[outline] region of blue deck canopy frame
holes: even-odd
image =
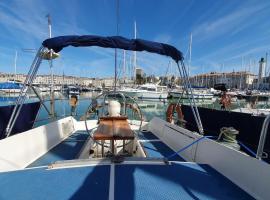
[[[183,54],[179,50],[172,46],[167,44],[149,41],[141,39],[128,39],[120,36],[102,37],[104,36],[87,35],[79,36],[73,35],[68,36],[61,36],[48,39],[43,42],[43,46],[49,49],[53,49],[56,53],[61,51],[64,47],[71,46],[77,47],[86,46],[97,46],[107,48],[116,48],[135,51],[146,51],[163,55],[169,56],[177,62],[182,61],[183,59]]]
[[[79,47],[88,46],[86,47],[93,46],[97,46],[105,48],[116,48],[135,51],[145,51],[162,55],[170,56],[176,63],[179,70],[180,76],[184,79],[183,84],[187,91],[191,94],[192,98],[189,99],[192,105],[192,111],[198,126],[199,132],[203,135],[203,129],[197,107],[195,101],[194,103],[193,94],[190,82],[188,78],[188,75],[185,68],[184,61],[183,53],[176,48],[172,46],[167,44],[149,41],[141,39],[129,39],[119,36],[113,36],[107,37],[92,35],[84,35],[80,36],[74,35],[67,36],[61,36],[47,39],[42,43],[43,47],[50,49],[57,53],[61,51],[65,47],[70,46]],[[181,63],[182,67],[182,73],[180,68],[179,63]]]
[[[97,46],[105,48],[115,48],[134,51],[145,51],[171,57],[176,63],[179,71],[179,73],[182,78],[184,87],[192,97],[189,98],[192,111],[200,133],[203,134],[203,129],[197,107],[193,97],[193,94],[187,72],[185,67],[183,53],[176,48],[172,46],[167,44],[149,41],[141,39],[129,39],[119,36],[113,36],[109,37],[90,35],[84,35],[80,36],[74,35],[69,35],[65,36],[60,36],[52,38],[47,39],[43,41],[42,45],[38,51],[26,78],[19,97],[16,103],[12,114],[6,129],[6,134],[8,138],[19,114],[26,97],[26,92],[29,86],[31,86],[37,73],[39,67],[42,61],[44,52],[48,52],[46,49],[52,50],[57,53],[67,46],[82,47]]]

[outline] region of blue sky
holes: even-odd
[[[192,74],[215,71],[250,70],[257,73],[259,60],[266,52],[270,53],[270,0],[264,0],[155,0],[119,0],[119,27],[120,35],[130,38],[134,37],[134,20],[137,24],[137,37],[145,39],[168,43],[175,46],[186,55],[188,49],[191,32],[193,36],[192,57],[190,70]],[[35,54],[21,50],[26,48],[38,49],[42,41],[47,38],[48,34],[46,14],[50,13],[52,20],[53,36],[73,34],[91,34],[107,36],[116,35],[116,0],[14,0],[1,0],[0,5],[0,72],[14,72],[14,63],[15,51],[18,51],[17,69],[18,73],[26,73]],[[75,48],[71,47],[61,51],[61,58],[54,61],[54,73],[59,74],[64,73],[68,75],[95,77],[107,77],[113,75],[114,61],[114,50],[97,48]],[[142,67],[147,74],[164,75],[170,59],[165,57],[139,52],[137,64]],[[39,73],[44,75],[49,73],[48,63],[44,62],[41,67]],[[122,62],[123,53],[119,50],[119,66]],[[175,73],[176,68],[174,63],[168,72]],[[129,64],[132,52],[127,52],[127,59]]]

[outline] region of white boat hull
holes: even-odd
[[[121,91],[125,94],[131,97],[141,99],[167,99],[168,93],[166,92],[156,92],[146,91],[142,92],[138,91]]]
[[[211,100],[215,97],[214,96],[213,94],[195,94],[197,93],[193,94],[194,99],[206,99]],[[170,92],[169,95],[170,96],[174,98],[178,98],[182,96],[182,93],[178,92]],[[183,98],[187,98],[189,97],[185,94],[183,94]],[[191,98],[191,95],[190,96]]]
[[[21,89],[1,89],[0,91],[6,93],[20,93]]]

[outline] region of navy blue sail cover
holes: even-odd
[[[70,45],[75,47],[86,46],[97,46],[107,48],[116,48],[135,51],[146,51],[163,55],[169,56],[177,62],[183,60],[183,54],[179,50],[172,46],[167,44],[155,42],[139,39],[129,39],[119,36],[104,37],[100,36],[90,35],[86,35],[80,36],[73,35],[69,36],[61,36],[47,39],[41,44],[49,49],[53,49],[56,53],[61,51],[65,47]]]

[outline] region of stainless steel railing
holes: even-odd
[[[267,116],[264,121],[261,131],[259,143],[257,151],[256,158],[261,160],[263,155],[264,146],[265,144],[266,138],[268,131],[268,129],[270,121],[270,115],[267,115]]]

